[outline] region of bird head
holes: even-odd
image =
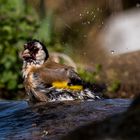
[[[21,52],[21,56],[25,63],[41,64],[45,62],[45,59],[46,61],[49,57],[48,51],[45,46],[44,44],[37,40],[32,40],[30,41],[25,44],[24,45],[24,49],[22,53]]]

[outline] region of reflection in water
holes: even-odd
[[[37,139],[46,137],[49,139],[55,138],[62,135],[75,128],[86,123],[88,123],[95,120],[100,120],[110,115],[124,111],[129,106],[130,102],[130,100],[122,99],[104,99],[106,100],[96,101],[88,101],[84,102],[76,101],[58,102],[43,104],[45,103],[41,103],[33,105],[28,105],[28,103],[24,101],[1,101],[0,104],[0,133],[1,139],[25,139],[23,138]]]

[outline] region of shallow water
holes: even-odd
[[[42,103],[34,105],[30,105],[25,101],[0,101],[0,138],[1,140],[8,139],[42,139],[57,139],[58,137],[63,135],[76,128],[77,127],[90,122],[92,121],[101,120],[107,117],[108,116],[123,112],[127,109],[131,102],[131,100],[123,99],[107,99],[103,100],[78,102],[80,101],[71,102],[73,101],[65,102],[59,102],[44,104]]]

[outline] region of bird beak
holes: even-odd
[[[25,59],[30,57],[30,54],[28,49],[26,49],[22,52],[21,57]]]

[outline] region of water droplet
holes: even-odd
[[[87,21],[88,24],[90,24],[90,21]]]
[[[82,15],[80,12],[79,16],[81,17]]]
[[[97,8],[97,11],[100,11],[100,8]]]
[[[88,36],[86,35],[82,36],[85,38]]]
[[[138,8],[140,8],[140,3],[137,3],[136,6]]]
[[[116,52],[113,50],[111,50],[111,54],[114,54]]]
[[[82,22],[83,25],[86,25],[86,22]]]
[[[89,11],[85,12],[88,14],[89,14]]]

